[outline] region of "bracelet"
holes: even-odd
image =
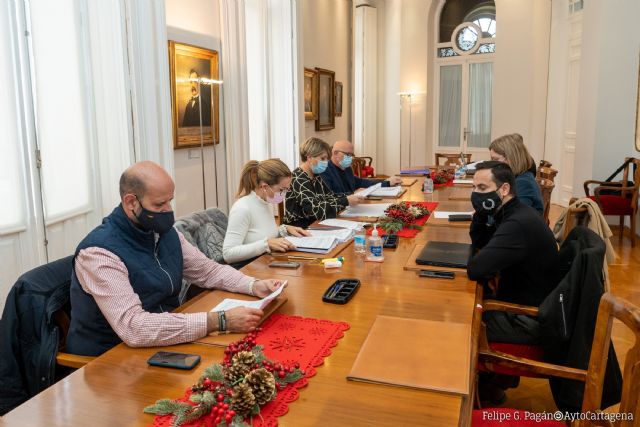
[[[280,237],[285,237],[288,235],[289,235],[286,224],[281,224],[279,228],[279,233]]]
[[[225,311],[219,311],[218,314],[218,323],[219,321],[218,328],[219,332],[225,332],[226,330],[226,318]]]
[[[253,287],[256,282],[260,280],[255,278],[250,282],[249,289],[249,295],[254,296],[255,296]]]

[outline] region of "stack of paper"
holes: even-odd
[[[370,194],[370,196],[379,197],[395,197],[399,195],[403,190],[401,186],[397,186],[393,187],[381,187],[377,189]]]
[[[286,285],[287,281],[284,281],[275,291],[263,299],[252,301],[241,300],[226,298],[210,311],[227,311],[233,308],[240,307],[247,307],[252,308],[263,309],[282,292]]]
[[[308,230],[313,237],[333,237],[337,239],[339,243],[348,242],[353,236],[353,230],[345,228],[346,229],[330,229],[326,230],[318,229]]]
[[[367,224],[363,222],[339,219],[325,219],[318,224],[333,227],[339,227],[354,230]]]
[[[383,203],[379,204],[365,204],[347,207],[340,215],[346,217],[381,217],[385,215],[385,210],[392,204],[388,203]]]
[[[465,184],[472,185],[473,183],[473,179],[454,179],[453,182],[453,184]]]
[[[362,190],[354,194],[357,196],[361,198],[365,198],[367,197],[376,191],[381,188],[382,183],[378,183]]]
[[[334,236],[322,237],[309,236],[303,237],[286,236],[286,239],[296,246],[296,251],[323,254],[329,252],[335,248],[340,241]]]

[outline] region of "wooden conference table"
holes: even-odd
[[[385,426],[408,425],[433,426],[465,426],[470,424],[472,377],[477,341],[471,331],[467,341],[460,343],[461,350],[471,353],[469,370],[461,375],[469,375],[469,393],[458,394],[347,381],[347,376],[376,316],[383,315],[468,325],[470,331],[480,322],[475,307],[481,297],[475,283],[468,280],[464,272],[459,272],[454,280],[422,278],[403,268],[416,245],[431,240],[469,242],[468,230],[456,227],[427,226],[413,239],[401,238],[397,249],[385,251],[385,263],[369,263],[356,255],[351,244],[340,253],[347,258],[342,268],[325,270],[320,263],[304,261],[298,270],[268,268],[271,255],[264,255],[244,268],[245,273],[260,278],[282,278],[290,281],[286,292],[288,300],[278,311],[285,314],[348,322],[351,327],[309,381],[308,386],[300,390],[300,398],[289,405],[289,412],[278,419],[279,426]],[[146,360],[159,348],[134,349],[121,344],[41,393],[0,419],[0,425],[149,425],[153,420],[152,415],[143,414],[143,408],[161,398],[178,398],[196,381],[204,367],[222,360],[224,348],[200,342],[163,348],[164,350],[200,354],[203,362],[192,372],[147,366]],[[329,285],[338,278],[357,277],[361,282],[361,288],[351,301],[344,306],[323,303],[321,297]],[[446,202],[447,210],[470,210],[470,201],[448,199],[455,187],[437,189],[432,196],[421,194],[421,178],[402,196],[404,200]],[[211,309],[213,293],[207,291],[188,303],[185,312],[191,307],[205,306]],[[440,363],[429,368],[451,373],[452,380],[460,378],[461,372],[449,372],[447,354],[442,354]],[[430,346],[415,336],[414,346]]]

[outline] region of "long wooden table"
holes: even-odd
[[[347,376],[376,316],[383,315],[435,321],[460,323],[474,328],[479,319],[473,312],[479,297],[477,285],[459,273],[454,280],[418,278],[416,272],[402,269],[416,245],[431,240],[469,242],[468,230],[452,227],[427,227],[414,239],[401,238],[397,250],[385,250],[385,263],[369,263],[349,245],[340,252],[346,259],[342,268],[325,270],[321,264],[302,261],[302,266],[296,270],[268,268],[269,255],[261,257],[244,268],[244,273],[261,278],[282,277],[289,281],[287,292],[288,302],[279,309],[281,313],[349,322],[351,326],[305,388],[301,390],[299,400],[290,404],[288,413],[279,419],[280,426],[390,426],[401,425],[444,426],[469,425],[473,387],[464,395],[347,381]],[[199,367],[191,371],[181,371],[147,366],[146,360],[159,348],[133,349],[121,344],[14,410],[0,420],[1,425],[149,425],[154,418],[142,412],[143,408],[161,398],[177,398],[198,378],[203,367],[223,359],[223,348],[197,342],[167,348],[171,351],[201,354],[203,360]],[[361,287],[353,299],[344,306],[323,303],[320,296],[336,278],[355,277],[361,280]],[[407,190],[403,200],[426,200],[421,190],[421,178]],[[449,201],[450,188],[443,188],[426,197],[433,201]],[[477,343],[472,335],[462,346],[474,356]],[[196,302],[201,306],[214,296],[210,293],[202,293]],[[442,364],[431,368],[447,372],[447,356],[442,354]],[[430,345],[416,337],[414,345]],[[475,361],[471,360],[468,376],[473,372]],[[450,372],[453,377],[461,372]]]

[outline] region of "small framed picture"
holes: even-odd
[[[327,130],[335,128],[335,96],[334,92],[335,88],[335,73],[336,72],[320,68],[316,68],[318,79],[318,116],[315,123],[315,127],[316,131],[323,130]]]
[[[336,80],[335,85],[335,116],[338,117],[342,116],[342,112],[343,92],[343,83],[341,82],[337,82]]]
[[[169,41],[169,56],[173,125],[174,149],[198,146],[202,143],[208,145],[219,142],[219,88],[218,84],[204,83],[198,79],[218,80],[218,53],[215,51],[185,44]]]
[[[305,120],[316,120],[318,115],[318,80],[316,71],[312,69],[306,68],[304,70],[304,112]]]

